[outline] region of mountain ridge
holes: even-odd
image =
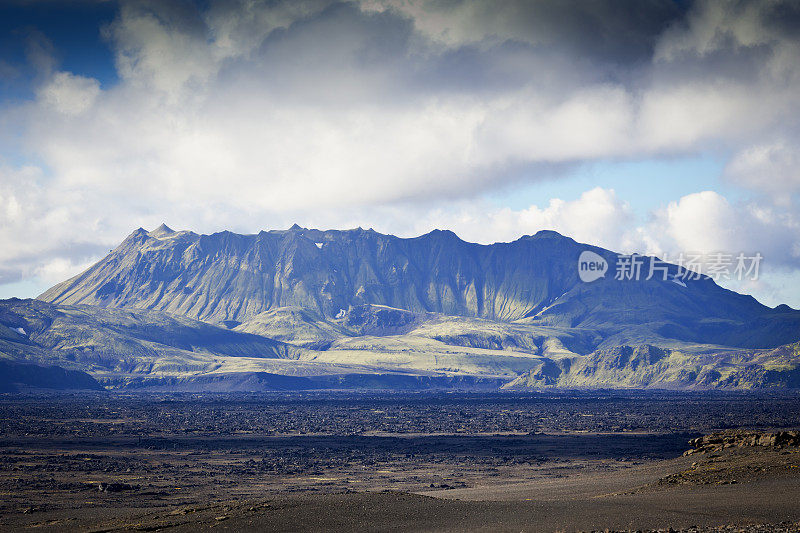
[[[718,286],[710,277],[682,278],[679,266],[667,265],[663,278],[628,280],[614,278],[619,254],[546,230],[505,243],[483,244],[465,242],[450,230],[436,230],[410,239],[381,234],[371,229],[321,230],[294,227],[245,235],[224,231],[209,235],[173,230],[164,224],[150,232],[137,228],[117,248],[82,273],[46,291],[37,300],[0,302],[0,355],[6,359],[41,364],[56,363],[69,369],[87,371],[107,387],[137,390],[259,390],[332,387],[484,387],[503,384],[511,388],[563,387],[691,388],[800,388],[796,375],[800,364],[800,313],[785,305],[769,308],[752,298]],[[585,251],[607,264],[604,276],[592,281],[580,280],[578,260]],[[657,258],[639,256],[645,272],[656,265]]]
[[[598,247],[582,244],[549,229],[505,243],[485,245],[462,241],[453,231],[435,230],[417,237],[402,238],[362,229],[324,231],[293,226],[287,230],[274,230],[245,235],[224,231],[207,236],[187,231],[176,232],[164,225],[151,232],[137,228],[109,255],[79,275],[44,292],[38,299],[58,304],[141,309],[163,311],[233,328],[273,309],[295,307],[314,312],[326,321],[365,305],[382,305],[415,313],[433,313],[506,322],[525,321],[533,325],[593,329],[610,341],[601,347],[667,339],[748,348],[771,348],[800,339],[800,313],[787,308],[772,309],[747,296],[724,289],[705,276],[677,284],[667,280],[619,281],[609,275],[591,283],[580,282],[577,269],[578,256],[588,250],[606,260],[612,273],[618,254]],[[667,275],[675,280],[680,268],[670,264]],[[645,269],[656,259],[643,257]]]

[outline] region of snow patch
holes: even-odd
[[[320,242],[315,242],[315,245],[318,246],[316,247],[320,249],[322,248],[324,243]]]
[[[669,280],[676,284],[685,288],[687,287],[686,283],[684,282],[680,279],[676,277],[673,277]]]
[[[16,327],[18,328],[12,328],[13,330],[22,336],[27,336],[27,334],[25,330],[21,327]]]
[[[340,309],[338,313],[336,314],[334,318],[337,319],[341,319],[345,317],[346,316],[346,312],[344,309]]]

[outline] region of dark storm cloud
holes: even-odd
[[[438,26],[424,17],[444,16],[449,21],[459,19],[457,10],[467,3],[450,2],[421,3],[420,11],[403,9],[399,4],[388,4],[385,10],[358,3],[313,4],[308,14],[267,34],[256,49],[221,66],[219,79],[242,75],[241,82],[301,98],[376,100],[391,105],[420,94],[489,94],[527,86],[558,95],[566,87],[578,87],[598,83],[635,83],[650,60],[659,34],[686,12],[670,1],[618,3],[505,2],[498,10],[488,9],[488,3],[480,2],[458,26]],[[372,84],[352,87],[353,77],[345,73],[356,71],[368,72]],[[236,20],[237,12],[226,3],[225,15]]]
[[[582,1],[510,1],[502,2],[433,0],[417,2],[254,1],[196,2],[185,0],[133,0],[121,2],[122,11],[154,18],[159,24],[201,44],[223,36],[235,40],[234,47],[253,39],[256,47],[245,55],[232,54],[230,60],[220,66],[220,73],[236,72],[237,64],[253,61],[264,69],[275,69],[274,85],[304,92],[304,77],[311,83],[324,76],[335,90],[337,68],[346,71],[354,66],[386,76],[398,88],[461,92],[502,90],[532,84],[548,90],[561,91],[564,85],[577,86],[600,82],[634,84],[649,65],[659,38],[668,28],[683,24],[691,4],[668,0]],[[125,13],[105,34],[124,46],[119,30]],[[117,54],[136,55],[140,48],[130,44]]]
[[[226,65],[220,76],[241,74],[246,82],[294,99],[310,99],[335,105],[353,101],[384,100],[387,93],[396,98],[414,67],[407,55],[413,35],[413,27],[410,21],[385,13],[363,13],[356,5],[337,3],[329,6],[319,12],[271,32],[253,52]],[[368,72],[373,83],[353,85],[359,73]]]
[[[413,17],[420,26],[453,42],[475,40],[514,40],[530,43],[545,49],[556,49],[574,56],[624,65],[648,60],[660,34],[668,27],[683,18],[688,10],[686,3],[667,0],[631,0],[619,1],[605,0],[590,2],[576,0],[560,1],[512,1],[500,2],[434,0],[426,2],[410,2],[418,9],[410,9],[407,4],[387,2],[391,9]]]

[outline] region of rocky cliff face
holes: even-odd
[[[573,240],[544,233],[509,243],[483,246],[462,241],[453,232],[437,231],[412,239],[403,239],[369,230],[322,231],[297,228],[242,236],[228,232],[206,235],[172,231],[163,226],[153,232],[137,229],[111,254],[85,272],[47,291],[39,298],[54,303],[157,309],[211,322],[242,322],[272,308],[289,306],[306,308],[330,319],[353,306],[370,303],[413,311],[512,320],[536,314],[578,283],[575,261],[582,247]]]
[[[435,231],[417,238],[405,239],[368,230],[323,231],[300,228],[243,235],[226,232],[209,235],[173,231],[163,226],[154,231],[136,230],[115,250],[87,271],[45,292],[39,299],[59,304],[158,310],[233,327],[278,308],[307,309],[324,320],[339,319],[366,304],[378,304],[418,314],[425,313],[526,322],[532,325],[597,330],[606,343],[599,348],[669,339],[744,347],[773,347],[800,339],[800,314],[794,311],[779,312],[763,306],[750,297],[726,291],[707,278],[680,284],[665,280],[614,281],[615,253],[579,243],[548,230],[507,243],[481,245],[465,242],[449,231]],[[578,280],[578,256],[588,249],[607,259],[610,272],[605,278],[587,284]]]

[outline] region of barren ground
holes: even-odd
[[[718,429],[745,427],[767,430],[800,425],[800,398],[693,394],[432,394],[370,395],[322,393],[302,395],[204,395],[116,396],[107,394],[11,397],[0,398],[0,529],[11,531],[30,528],[43,531],[196,530],[430,530],[539,531],[685,529],[697,525],[697,530],[800,531],[800,448],[746,447],[683,456],[689,439]]]

